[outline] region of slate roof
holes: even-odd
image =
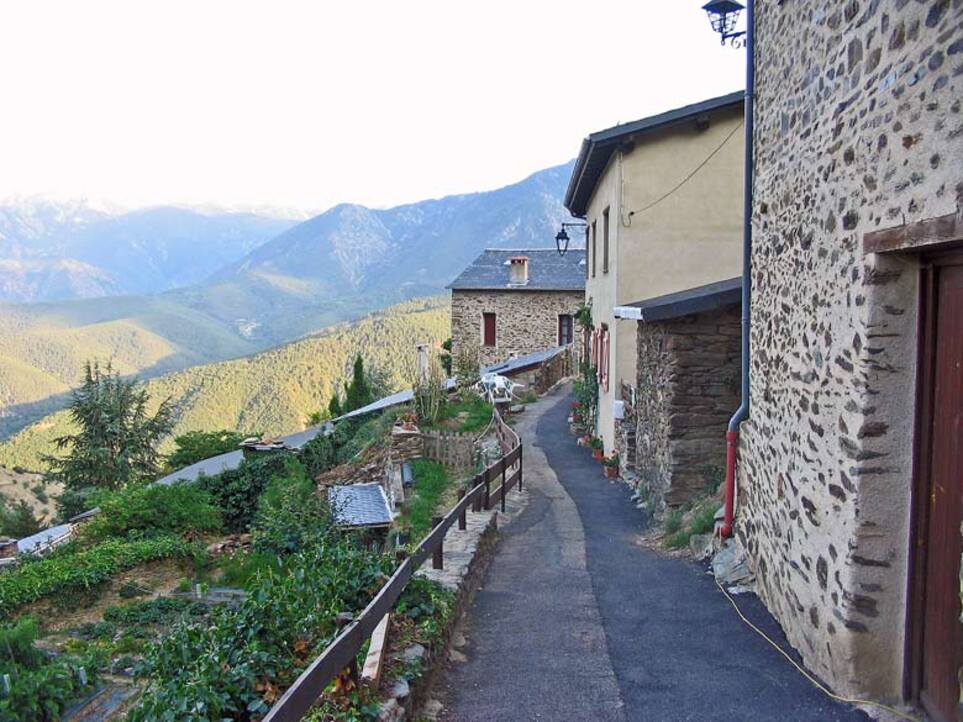
[[[631,136],[659,130],[676,124],[690,122],[700,116],[728,108],[739,108],[743,106],[744,92],[740,91],[675,109],[593,133],[584,139],[569,182],[564,201],[565,207],[576,217],[583,217],[593,193],[612,155],[619,145],[629,140]]]
[[[448,287],[453,290],[480,290],[583,291],[585,286],[585,249],[569,249],[565,256],[560,256],[555,249],[487,249],[470,264]],[[516,256],[525,256],[529,257],[528,282],[523,285],[510,283],[509,259]]]
[[[645,300],[614,308],[615,318],[630,319],[641,321],[655,321],[664,320],[740,304],[742,289],[742,277],[737,277]]]
[[[556,356],[564,351],[566,347],[555,347],[507,360],[481,369],[481,373],[496,373],[502,375],[506,375],[544,362]]]
[[[336,520],[341,526],[358,527],[384,526],[391,523],[392,515],[388,499],[381,485],[376,483],[368,483],[328,487],[328,499]]]

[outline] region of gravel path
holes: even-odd
[[[655,721],[764,720],[828,722],[868,719],[863,713],[827,699],[739,619],[701,565],[665,557],[637,544],[646,520],[629,499],[630,491],[623,483],[606,481],[586,450],[576,446],[565,423],[570,399],[564,392],[546,397],[529,408],[519,426],[525,445],[525,483],[531,495],[528,506],[503,533],[496,556],[460,630],[467,642],[449,665],[436,693],[444,708],[443,719],[460,722],[512,720],[651,720]],[[756,598],[743,595],[737,599],[743,612],[773,638],[785,645],[780,629]]]

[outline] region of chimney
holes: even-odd
[[[528,270],[529,258],[525,256],[514,256],[510,258],[510,283],[513,285],[525,285],[528,281]]]

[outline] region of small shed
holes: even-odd
[[[370,529],[375,528],[387,528],[393,521],[391,506],[383,487],[377,483],[362,483],[328,487],[328,500],[336,522],[342,527]]]

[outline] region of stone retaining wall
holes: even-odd
[[[717,489],[726,455],[725,436],[728,420],[739,404],[740,314],[738,306],[657,322],[639,322],[637,336],[638,348],[636,406],[636,469],[657,511],[665,506],[675,506]]]

